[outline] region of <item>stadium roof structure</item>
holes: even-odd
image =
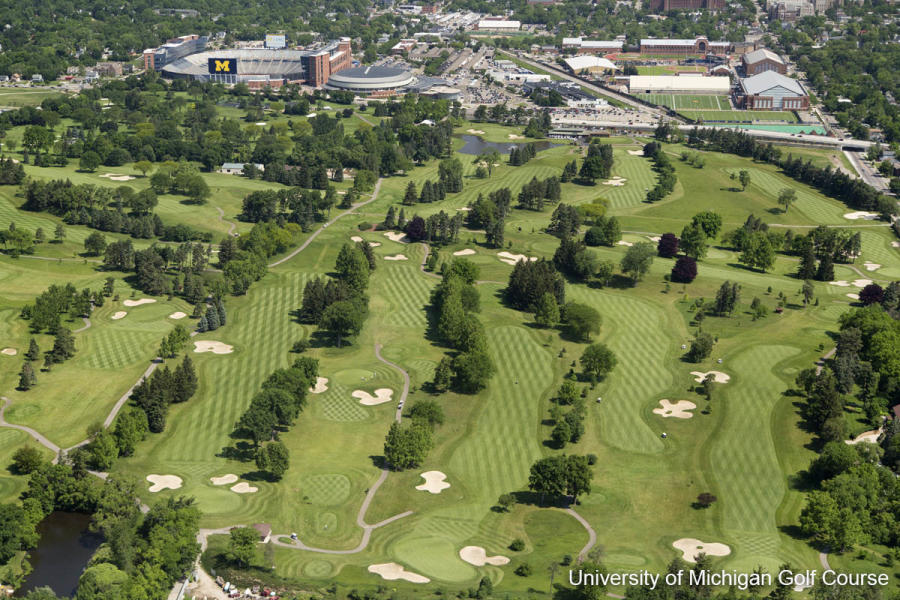
[[[500,29],[520,29],[521,25],[521,21],[515,20],[493,20],[487,19],[478,21],[478,29],[493,29],[491,28]]]
[[[632,93],[637,92],[673,92],[677,91],[692,92],[703,94],[728,94],[731,88],[731,79],[726,76],[672,76],[668,75],[654,76],[644,76],[637,75],[629,77],[629,88]]]
[[[749,95],[757,95],[777,87],[781,87],[800,96],[806,96],[807,92],[799,81],[773,71],[767,71],[757,75],[745,78],[741,80],[741,85],[745,93]]]
[[[401,68],[382,66],[361,66],[343,70],[333,75],[328,79],[327,87],[333,89],[341,89],[363,91],[389,90],[412,86],[418,82],[410,71]]]
[[[620,69],[613,62],[608,59],[591,55],[584,55],[565,59],[566,63],[572,71],[576,73],[584,69],[601,68],[603,69],[616,70]]]
[[[237,59],[238,75],[251,75],[268,76],[276,78],[303,72],[301,62],[302,58],[316,53],[307,51],[264,49],[224,49],[215,51],[206,51],[188,55],[178,59],[168,64],[163,68],[163,72],[183,76],[202,76],[208,74],[208,59]]]
[[[563,38],[562,43],[563,46],[576,46],[580,48],[590,49],[591,48],[608,48],[621,50],[624,44],[620,41],[608,40],[586,40],[580,37],[570,37],[568,38]]]
[[[768,59],[776,62],[780,64],[784,64],[783,59],[776,53],[764,48],[762,48],[745,54],[743,57],[743,61],[747,64],[752,64]]]

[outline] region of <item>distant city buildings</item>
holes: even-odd
[[[770,20],[778,20],[784,22],[794,22],[805,17],[815,15],[815,8],[813,4],[805,0],[780,0],[769,5],[768,10]]]
[[[649,5],[651,12],[660,13],[676,10],[698,10],[702,9],[711,10],[722,10],[725,6],[725,0],[650,0]]]

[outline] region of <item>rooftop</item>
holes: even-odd
[[[767,71],[757,75],[745,78],[741,80],[741,85],[745,92],[749,94],[758,94],[776,87],[783,87],[796,94],[805,96],[807,93],[799,81],[773,71]]]
[[[755,50],[744,55],[744,62],[752,64],[766,59],[774,61],[780,64],[784,64],[784,62],[779,55],[765,48],[760,48],[762,49]]]

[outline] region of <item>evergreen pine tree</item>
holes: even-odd
[[[404,209],[401,207],[399,214],[397,224],[398,229],[404,229],[407,222]]]
[[[205,316],[202,316],[199,320],[197,327],[197,331],[201,333],[208,331],[209,329],[207,320]]]
[[[219,323],[220,327],[226,325],[227,317],[224,303],[222,299],[219,299],[217,302],[216,307],[218,315]]]
[[[40,354],[40,350],[36,340],[32,337],[29,343],[29,348],[25,355],[26,359],[31,362],[38,360]]]
[[[198,383],[196,373],[192,361],[186,354],[181,364],[175,369],[174,376],[175,383],[173,402],[183,402],[188,400],[193,396],[196,391]]]
[[[805,253],[801,261],[798,273],[798,278],[802,280],[806,280],[814,278],[816,275],[816,261],[814,251],[811,243],[807,248]]]
[[[194,307],[191,317],[194,318],[201,318],[204,314],[204,305],[201,303],[197,303]]]
[[[834,281],[834,269],[833,260],[830,254],[826,254],[819,263],[819,267],[814,278],[819,281]]]
[[[409,206],[416,204],[418,197],[415,183],[412,181],[410,181],[407,186],[403,201],[403,204]]]
[[[210,307],[206,312],[206,319],[209,331],[214,331],[220,327],[220,323],[218,315],[218,311],[213,307]]]
[[[386,229],[393,229],[396,225],[396,214],[395,209],[393,205],[391,205],[388,210],[385,219],[383,223]]]
[[[26,361],[23,366],[20,372],[19,383],[19,390],[26,391],[36,384],[36,377],[30,362]]]

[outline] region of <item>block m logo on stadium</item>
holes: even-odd
[[[237,60],[230,58],[226,59],[220,58],[210,58],[208,61],[208,72],[211,74],[237,74]]]

